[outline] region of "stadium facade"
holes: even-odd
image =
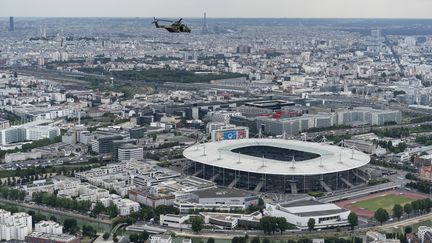
[[[272,139],[241,139],[239,140],[229,140],[195,145],[186,149],[183,154],[191,163],[188,171],[192,174],[213,181],[222,186],[240,188],[249,190],[285,193],[305,193],[313,191],[332,191],[352,187],[366,182],[368,175],[362,168],[370,162],[370,156],[357,150],[320,143],[313,143],[294,140]]]

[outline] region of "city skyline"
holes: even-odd
[[[0,16],[33,17],[152,17],[156,16],[163,17],[201,17],[204,11],[211,18],[227,18],[231,17],[246,18],[432,18],[432,12],[428,11],[432,8],[432,1],[420,0],[407,1],[403,0],[381,0],[377,1],[371,0],[360,1],[356,0],[307,0],[303,1],[287,0],[273,0],[265,1],[253,0],[249,1],[243,0],[230,1],[226,0],[215,1],[205,0],[188,0],[181,3],[172,0],[150,1],[128,0],[123,1],[115,0],[92,0],[91,2],[82,0],[72,1],[39,0],[30,2],[25,0],[4,0],[0,12]],[[177,6],[172,9],[173,4]]]

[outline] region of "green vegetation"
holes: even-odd
[[[319,191],[316,191],[312,192],[308,192],[308,195],[315,197],[320,197],[324,196],[324,192]]]
[[[371,158],[370,164],[375,165],[376,165],[389,168],[393,168],[395,169],[402,170],[415,173],[416,171],[417,173],[417,168],[414,167],[409,165],[401,165],[393,163],[385,162],[387,161],[377,159],[375,158]]]
[[[220,73],[198,74],[193,71],[181,70],[159,69],[139,70],[117,71],[109,72],[101,68],[82,68],[78,71],[81,71],[87,73],[93,73],[102,74],[113,77],[114,79],[125,80],[139,81],[154,82],[172,82],[187,83],[204,82],[208,82],[213,80],[234,78],[243,77],[247,77],[243,74],[231,73]]]
[[[260,228],[267,234],[271,234],[276,232],[280,232],[281,234],[286,230],[295,228],[295,227],[287,222],[285,217],[277,217],[265,216],[260,219]]]
[[[393,211],[393,216],[397,218],[398,220],[402,217],[404,210],[403,212],[403,208],[400,204],[396,204],[393,206],[392,213]]]
[[[411,119],[410,122],[412,123],[416,123],[427,122],[432,121],[432,116],[419,116],[421,117],[416,117]]]
[[[336,126],[327,127],[317,128],[311,128],[305,131],[306,132],[312,133],[315,132],[320,132],[334,130],[346,129],[350,129],[353,127],[346,125],[340,125]]]
[[[387,221],[389,219],[389,215],[387,211],[388,210],[386,210],[382,208],[378,208],[375,212],[374,217],[376,220],[382,224],[382,223]]]
[[[49,139],[47,138],[35,141],[31,142],[33,143],[24,144],[21,149],[9,150],[0,150],[0,158],[4,158],[5,155],[9,153],[26,152],[28,152],[35,148],[43,147],[52,144],[61,142],[61,136],[58,136],[53,139]]]
[[[415,141],[420,144],[427,146],[432,145],[432,137],[430,136],[417,136]]]
[[[26,195],[26,192],[21,190],[8,187],[0,187],[0,196],[5,199],[12,200],[18,200],[23,201]]]
[[[371,179],[368,181],[368,185],[372,186],[375,185],[386,183],[390,181],[388,178],[379,178],[377,179]]]
[[[377,135],[377,136],[382,137],[400,138],[409,136],[410,132],[410,129],[401,127],[402,128],[395,128],[389,129],[387,128],[383,130],[373,130],[371,131]]]
[[[65,219],[63,223],[64,230],[70,233],[71,234],[75,234],[79,229],[76,219],[68,218],[69,219]]]
[[[348,221],[350,225],[352,231],[353,229],[354,231],[355,226],[359,225],[358,224],[358,217],[356,213],[352,212],[351,212],[348,217]]]
[[[70,165],[66,163],[62,165],[58,166],[36,167],[31,167],[27,169],[23,169],[19,168],[15,170],[0,170],[0,178],[9,178],[5,183],[13,186],[19,184],[24,184],[35,180],[42,179],[42,175],[46,175],[44,177],[46,180],[48,174],[54,174],[70,176],[74,176],[74,172],[80,172],[92,169],[93,168],[97,168],[105,164],[102,163],[91,163],[86,162],[82,163],[78,163]],[[19,179],[15,179],[15,177],[19,177]],[[0,179],[0,186],[2,183]],[[12,176],[12,180],[10,179]]]
[[[404,205],[405,204],[410,203],[415,200],[414,199],[406,197],[402,195],[397,195],[389,194],[391,195],[386,195],[366,200],[353,203],[352,205],[361,208],[363,208],[370,211],[375,211],[380,208],[383,208],[389,211],[392,210],[393,206],[396,204]]]
[[[139,233],[133,233],[129,235],[129,238],[131,242],[143,243],[147,241],[149,237],[149,233],[146,231],[144,231],[138,234]]]
[[[310,218],[307,223],[309,231],[312,231],[315,227],[315,225],[316,223],[314,218]]]
[[[416,189],[421,192],[429,194],[431,191],[432,186],[432,182],[431,182],[424,180],[417,180],[419,181],[407,183],[406,186],[407,187],[413,188]]]
[[[392,153],[400,153],[404,151],[408,147],[406,143],[400,142],[397,146],[393,146],[392,142],[390,141],[373,141],[381,147],[386,149],[390,151]]]
[[[196,216],[191,219],[191,228],[195,233],[199,232],[203,229],[204,223],[203,219],[201,217],[197,216]]]
[[[32,194],[32,198],[34,202],[48,206],[56,208],[59,208],[72,210],[76,210],[82,213],[87,213],[90,209],[92,203],[89,201],[85,200],[81,201],[77,201],[76,199],[72,199],[59,197],[55,194],[44,192],[36,192]]]

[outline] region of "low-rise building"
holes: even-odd
[[[155,208],[160,205],[164,205],[168,206],[173,204],[175,200],[175,195],[168,191],[162,191],[161,189],[154,187],[149,188],[147,187],[143,187],[139,188],[136,188],[128,191],[129,199],[130,199],[141,204]]]
[[[56,235],[63,234],[63,227],[58,223],[54,221],[41,221],[35,224],[35,231],[45,233],[52,234]]]
[[[25,242],[30,243],[80,243],[80,239],[77,237],[72,235],[62,234],[51,234],[39,232],[33,232],[25,237]]]
[[[302,200],[289,202],[284,204],[266,204],[266,214],[271,216],[278,217],[285,217],[288,223],[292,224],[301,229],[308,229],[308,222],[311,217],[315,220],[315,228],[319,228],[336,227],[348,225],[348,216],[350,213],[350,211],[342,208],[334,204],[327,203],[323,203],[312,199]]]
[[[172,243],[172,237],[169,235],[152,235],[150,238],[150,243]]]
[[[190,225],[186,223],[190,219],[190,216],[188,215],[181,215],[167,214],[165,215],[160,215],[160,225],[174,228],[179,228],[184,229],[189,228]]]

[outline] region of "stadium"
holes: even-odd
[[[183,155],[193,164],[188,168],[192,174],[213,181],[222,186],[233,187],[250,190],[257,192],[304,193],[315,191],[329,192],[346,188],[351,188],[359,184],[365,183],[369,176],[361,169],[370,162],[370,156],[354,149],[340,147],[321,143],[304,142],[295,140],[271,139],[239,139],[237,140],[227,140],[194,145],[184,150]]]

